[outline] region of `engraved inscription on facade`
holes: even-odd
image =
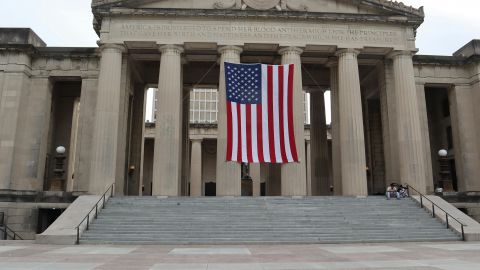
[[[168,43],[170,41],[193,42],[246,42],[253,41],[260,43],[304,42],[307,44],[339,44],[343,43],[354,44],[360,44],[370,46],[386,45],[397,46],[403,42],[405,33],[396,29],[380,28],[382,29],[370,28],[356,25],[328,24],[317,24],[280,25],[273,23],[243,24],[239,23],[232,24],[227,22],[210,23],[206,22],[199,23],[179,22],[172,23],[169,20],[164,23],[151,23],[138,21],[134,22],[124,22],[115,24],[110,33],[112,39],[117,40],[130,40],[134,41],[147,40],[151,40]]]

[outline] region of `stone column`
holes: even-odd
[[[281,170],[281,190],[282,196],[307,196],[306,179],[306,172],[304,126],[304,95],[302,78],[301,57],[303,50],[297,47],[288,47],[280,50],[279,53],[282,57],[282,64],[295,64],[294,85],[294,100],[293,104],[294,130],[297,153],[299,158],[299,162],[282,165]]]
[[[93,135],[94,129],[92,123],[95,123],[95,113],[97,101],[98,89],[98,78],[86,76],[82,78],[81,94],[80,101],[79,131],[77,143],[76,162],[74,171],[75,175],[74,180],[73,191],[78,192],[87,193],[90,185],[91,158],[93,150]]]
[[[398,163],[399,158],[397,122],[396,103],[393,73],[391,61],[386,61],[378,64],[376,69],[378,73],[379,94],[381,107],[382,124],[384,148],[385,170],[385,184],[394,183],[400,183],[400,175]]]
[[[312,196],[312,168],[313,162],[311,161],[312,157],[311,152],[311,142],[310,140],[306,140],[306,170],[307,192],[307,196]]]
[[[224,46],[219,49],[219,53],[221,54],[220,61],[220,74],[218,96],[218,135],[217,139],[216,186],[216,192],[217,196],[241,196],[241,167],[239,163],[231,162],[226,162],[227,134],[226,102],[225,74],[224,67],[224,62],[240,63],[240,55],[242,52],[242,48],[235,46]]]
[[[329,178],[329,159],[328,148],[327,133],[325,109],[324,96],[323,90],[313,91],[310,94],[310,100],[311,104],[310,108],[311,112],[311,131],[310,135],[311,145],[311,152],[310,156],[312,189],[312,196],[326,195],[330,194],[329,187],[330,189]]]
[[[259,197],[261,194],[261,165],[259,164],[250,164],[250,175],[252,179],[253,191],[253,197]]]
[[[399,163],[400,169],[400,182],[410,184],[422,193],[426,193],[425,172],[425,154],[421,131],[419,109],[418,105],[413,65],[412,54],[409,50],[390,53],[389,58],[393,59],[393,73],[395,89],[398,130],[398,138],[400,157]]]
[[[335,59],[335,61],[330,61],[328,65],[330,69],[330,79],[331,101],[331,116],[332,154],[332,165],[333,177],[334,195],[338,196],[342,195],[341,161],[340,144],[340,119],[338,84],[338,63]]]
[[[449,91],[450,107],[454,148],[456,169],[458,178],[458,187],[459,191],[475,191],[480,190],[480,169],[478,165],[480,164],[479,146],[477,144],[477,139],[475,129],[475,116],[473,113],[475,104],[472,97],[474,92],[469,85],[457,85]]]
[[[30,55],[26,52],[18,50],[12,51],[3,49],[0,53],[0,189],[11,189],[11,180],[13,172],[14,156],[15,150],[18,146],[18,138],[19,134],[18,130],[19,120],[21,116],[23,107],[27,98],[27,94],[30,89],[31,61]]]
[[[191,165],[190,172],[190,196],[194,197],[198,197],[202,196],[202,139],[191,139],[191,154],[190,167]]]
[[[423,148],[425,152],[424,158],[425,166],[425,184],[427,193],[433,193],[434,189],[431,151],[429,131],[428,118],[427,107],[425,95],[425,85],[422,83],[417,83],[416,87],[418,106],[420,118],[420,124],[423,143]],[[452,125],[453,127],[453,120]]]
[[[339,115],[340,151],[342,182],[342,193],[346,196],[368,196],[366,173],[365,145],[361,95],[359,76],[358,62],[357,58],[359,51],[351,49],[342,49],[337,52],[338,60],[338,73]]]
[[[115,44],[105,44],[100,47],[101,52],[100,71],[98,85],[98,92],[95,117],[93,125],[93,135],[91,159],[91,167],[89,189],[89,193],[98,195],[104,193],[109,186],[115,182],[117,169],[118,137],[119,123],[121,100],[121,82],[122,54],[125,50],[124,46]]]
[[[164,45],[159,48],[161,55],[159,82],[156,107],[157,111],[157,116],[155,134],[154,167],[152,191],[152,195],[171,196],[179,196],[181,190],[182,138],[182,98],[183,94],[182,67],[181,55],[183,52],[183,48],[175,45]]]

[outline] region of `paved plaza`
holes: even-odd
[[[465,243],[461,242],[443,243],[395,243],[373,244],[309,245],[263,245],[241,246],[83,246],[70,246],[36,245],[29,242],[16,242],[6,241],[0,243],[0,270],[8,269],[23,270],[29,269],[42,270],[55,270],[66,269],[79,270],[102,269],[112,269],[187,270],[283,270],[344,269],[411,269],[476,270],[480,269],[480,243]]]

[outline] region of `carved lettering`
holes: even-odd
[[[112,29],[111,33],[111,38],[125,41],[132,40],[150,40],[161,42],[170,43],[170,41],[183,42],[245,42],[268,43],[282,43],[294,41],[309,44],[330,44],[349,43],[360,44],[366,46],[373,46],[386,45],[397,46],[405,43],[405,33],[398,29],[392,29],[384,28],[380,29],[363,27],[354,25],[337,25],[333,24],[309,25],[281,25],[262,23],[256,24],[244,23],[232,24],[219,22],[215,24],[205,23],[195,23],[181,22],[173,24],[171,23],[151,23],[129,22],[123,22],[116,24]]]

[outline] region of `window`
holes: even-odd
[[[195,89],[190,92],[190,123],[217,123],[218,101],[218,94],[217,89]]]

